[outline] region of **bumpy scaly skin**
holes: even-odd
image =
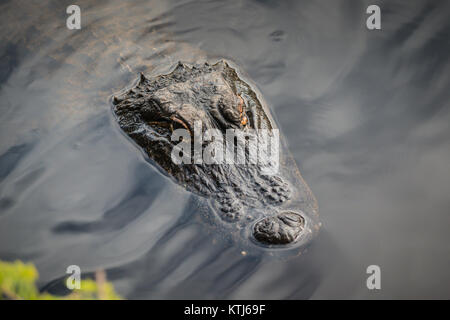
[[[301,233],[304,227],[304,218],[298,214],[291,212],[284,212],[275,216],[267,217],[256,223],[254,227],[254,237],[259,241],[266,244],[287,244],[296,240]]]
[[[232,223],[259,218],[248,215],[249,208],[258,208],[262,210],[278,207],[289,201],[291,194],[291,185],[280,175],[264,175],[257,164],[236,165],[224,164],[175,164],[171,158],[172,149],[178,142],[170,141],[173,130],[183,128],[194,134],[194,121],[201,120],[203,133],[208,129],[219,129],[225,135],[226,129],[239,129],[246,131],[253,129],[271,129],[276,127],[262,106],[255,93],[247,83],[240,79],[234,69],[222,61],[213,65],[205,64],[190,67],[181,63],[169,74],[147,79],[142,73],[138,82],[133,88],[113,99],[113,109],[121,129],[138,144],[170,176],[190,191],[212,199],[219,215],[223,220]],[[257,240],[266,244],[284,244],[295,241],[301,232],[304,225],[304,219],[298,214],[273,211],[271,216],[263,219],[255,225],[253,234]]]

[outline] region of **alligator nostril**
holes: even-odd
[[[289,211],[285,211],[274,216],[263,218],[254,225],[253,232],[255,239],[264,244],[275,245],[287,244],[295,241],[303,230],[304,229],[305,221],[301,215],[297,213]]]

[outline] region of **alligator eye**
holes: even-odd
[[[241,123],[244,127],[248,122],[248,120],[247,116],[244,115],[241,119]]]
[[[238,108],[240,116],[240,123],[243,127],[244,126],[248,123],[248,119],[245,113],[245,103],[243,99],[239,94],[238,97],[239,99]]]
[[[170,118],[173,122],[173,129],[184,129],[188,130],[191,135],[192,135],[191,131],[187,124],[182,120],[178,118],[175,116],[171,116],[171,118]]]

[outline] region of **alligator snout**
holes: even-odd
[[[285,211],[273,216],[263,218],[254,225],[253,232],[254,238],[260,242],[267,245],[277,245],[288,244],[296,241],[304,229],[305,223],[305,219],[300,214],[289,211]]]

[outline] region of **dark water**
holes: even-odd
[[[0,206],[0,260],[18,259],[35,262],[39,270],[41,288],[64,276],[67,265],[78,264],[85,274],[103,267],[121,295],[136,298],[450,298],[450,1],[158,1],[80,1],[83,29],[76,31],[66,29],[66,8],[72,1],[4,1],[0,3]],[[317,198],[324,229],[305,254],[289,259],[274,259],[264,254],[243,256],[235,246],[221,239],[199,218],[200,214],[190,194],[159,173],[121,133],[112,119],[108,99],[113,93],[131,83],[139,71],[152,75],[169,71],[177,61],[196,62],[221,58],[231,59],[256,83],[275,115],[301,171]],[[368,31],[365,27],[367,5],[380,4],[382,11],[382,31]],[[366,286],[366,267],[373,264],[381,266],[381,291],[369,291]]]

